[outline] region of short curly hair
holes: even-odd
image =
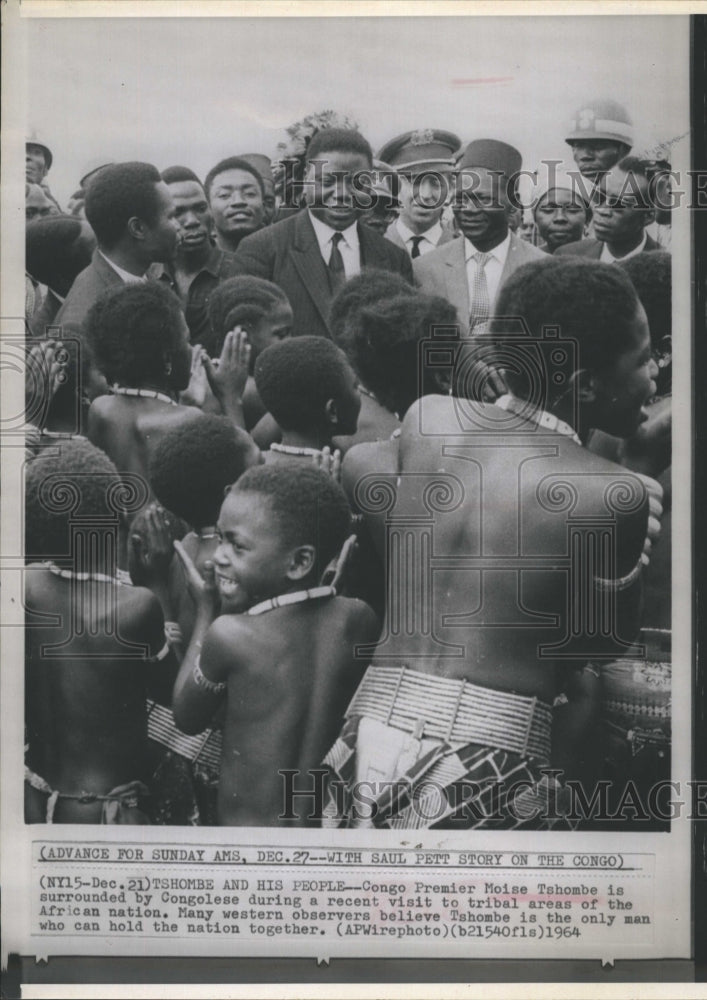
[[[91,263],[91,249],[89,244],[81,239],[83,228],[81,221],[74,215],[55,215],[37,219],[29,223],[26,228],[26,270],[40,283],[50,287],[61,295],[66,295],[78,274]]]
[[[345,392],[349,363],[343,351],[326,338],[314,336],[301,336],[273,344],[260,354],[255,365],[254,377],[258,393],[264,405],[283,430],[306,430],[323,421],[326,402],[339,398]]]
[[[164,182],[169,185],[174,183],[191,182],[196,182],[199,186],[203,188],[202,182],[192,169],[178,164],[164,169],[161,173],[161,177]]]
[[[260,460],[260,453],[252,439],[244,430],[237,428],[225,417],[205,413],[200,419],[190,421],[167,433],[158,444],[149,463],[149,478],[153,492],[162,505],[196,529],[215,524],[226,488],[237,481],[246,469]]]
[[[162,382],[164,378],[164,354],[176,348],[180,338],[179,327],[183,317],[179,300],[169,288],[157,282],[124,284],[101,297],[89,310],[85,325],[85,331],[98,367],[110,384],[116,383],[129,387],[135,387],[151,380]]]
[[[363,269],[360,273],[347,281],[338,292],[332,301],[329,314],[329,327],[335,343],[350,356],[350,333],[352,329],[349,325],[355,312],[362,307],[398,296],[407,295],[412,296],[416,294],[413,286],[399,274],[375,268]]]
[[[646,312],[653,346],[658,347],[663,338],[671,335],[672,325],[672,255],[664,250],[638,254],[626,260],[617,262],[628,275]]]
[[[44,450],[26,467],[25,482],[25,557],[28,562],[43,559],[66,562],[72,560],[75,555],[71,548],[72,540],[70,522],[73,517],[105,516],[112,515],[117,520],[116,508],[109,501],[110,491],[119,487],[120,477],[117,469],[104,452],[85,440],[74,439],[59,442],[57,446]]]
[[[252,175],[256,180],[262,196],[265,194],[265,188],[264,181],[261,175],[249,161],[241,157],[233,156],[222,160],[209,170],[207,174],[203,185],[207,200],[210,200],[211,189],[213,185],[215,178],[226,171],[238,169],[246,172]]]
[[[400,295],[359,308],[350,318],[346,327],[346,337],[351,345],[349,356],[363,383],[384,407],[402,417],[412,403],[420,396],[439,391],[435,373],[427,366],[421,367],[420,344],[433,336],[435,328],[448,327],[455,330],[457,326],[456,310],[445,298],[418,293]]]
[[[315,467],[271,464],[248,469],[232,488],[231,492],[253,494],[266,499],[272,512],[278,534],[287,546],[311,545],[317,550],[315,570],[319,572],[338,554],[351,532],[351,513],[343,489],[328,475]]]
[[[210,328],[208,334],[202,337],[202,345],[213,358],[220,354],[226,335],[237,325],[258,322],[278,305],[289,304],[287,297],[280,287],[268,280],[253,276],[235,276],[220,283],[214,290],[209,298],[208,309]]]
[[[162,180],[157,168],[151,164],[139,162],[126,162],[105,165],[93,175],[86,189],[85,206],[85,215],[93,230],[100,245],[108,249],[113,248],[124,234],[130,217],[138,217],[151,226],[156,220],[160,211],[156,187]]]
[[[566,380],[557,383],[548,375],[553,366],[550,355],[556,352],[561,341],[572,341],[576,347],[575,368],[604,373],[610,369],[616,358],[631,345],[629,329],[636,317],[638,302],[636,291],[622,269],[599,261],[550,257],[546,260],[531,262],[517,269],[501,287],[490,327],[490,339],[498,349],[506,350],[519,340],[524,322],[532,348],[538,352],[544,375],[541,386],[546,410],[553,400],[567,392]],[[522,362],[518,365],[503,365],[507,383],[513,392],[521,398],[527,398],[537,389],[532,372]],[[545,337],[546,328],[556,328],[560,339]]]
[[[359,154],[366,158],[371,167],[373,163],[373,154],[370,144],[357,130],[333,127],[322,129],[314,134],[308,145],[306,152],[306,163],[315,160],[321,159],[326,152],[341,152]]]

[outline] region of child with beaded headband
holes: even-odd
[[[288,786],[283,771],[306,776],[308,770],[318,766],[342,719],[347,704],[360,678],[355,649],[358,644],[375,642],[379,627],[374,613],[362,602],[337,596],[335,586],[316,586],[325,567],[344,546],[350,531],[350,513],[342,490],[325,473],[309,466],[296,467],[272,465],[249,469],[227,495],[218,518],[220,542],[212,563],[205,564],[203,579],[180,544],[175,545],[183,562],[197,606],[196,625],[174,689],[173,710],[178,726],[186,732],[198,732],[220,706],[225,707],[224,744],[219,791],[219,823],[223,825],[315,825],[310,802],[300,808],[301,798],[285,795]]]

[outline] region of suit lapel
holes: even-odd
[[[328,317],[332,297],[327,272],[307,210],[295,215],[295,240],[290,252],[292,261],[304,286],[312,299],[324,323],[328,327]]]
[[[470,305],[464,239],[460,238],[445,244],[444,253],[443,272],[447,298],[456,307],[460,320],[464,323],[468,323],[470,311]]]
[[[357,228],[359,239],[361,267],[386,269],[388,262],[385,252],[386,247],[382,237],[380,237],[365,226],[358,223]]]

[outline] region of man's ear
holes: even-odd
[[[337,401],[334,399],[329,399],[325,405],[325,415],[327,422],[333,426],[338,425],[338,410]]]
[[[143,241],[145,238],[147,228],[143,220],[136,216],[129,218],[127,225],[127,231],[132,238],[136,240]]]
[[[302,545],[293,550],[287,572],[287,578],[293,581],[303,579],[310,574],[315,565],[316,559],[316,551],[314,547],[310,545]]]
[[[578,401],[583,404],[596,402],[597,394],[596,380],[594,375],[586,369],[579,369],[570,376],[570,385],[571,391],[575,393]]]

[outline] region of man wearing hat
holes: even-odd
[[[401,208],[398,218],[387,228],[386,237],[407,252],[413,260],[430,252],[453,239],[455,234],[451,227],[442,225],[441,218],[447,198],[449,182],[453,169],[453,157],[461,145],[461,140],[452,133],[440,130],[424,129],[405,133],[385,144],[377,155],[396,170],[399,180],[399,199]]]
[[[574,159],[582,175],[596,182],[629,153],[633,145],[633,123],[626,109],[614,100],[595,100],[579,108],[570,123],[565,139],[572,149]]]
[[[541,182],[539,188],[539,196],[536,200],[533,209],[533,218],[541,241],[537,247],[549,254],[554,254],[559,247],[581,240],[585,234],[585,229],[592,217],[592,213],[589,201],[577,171],[574,177],[569,173],[552,170]]]
[[[471,142],[466,148],[458,163],[454,207],[455,218],[463,237],[446,244],[412,263],[416,283],[427,293],[440,295],[448,299],[456,308],[462,330],[477,334],[484,332],[500,287],[513,271],[524,264],[545,257],[542,251],[523,240],[509,229],[508,214],[514,200],[515,186],[522,162],[520,152],[504,142],[484,139]]]
[[[49,200],[56,206],[57,211],[61,212],[60,206],[51,193],[49,186],[45,179],[53,161],[53,156],[50,148],[40,141],[35,132],[26,142],[26,183],[31,184],[36,184],[40,186]]]

